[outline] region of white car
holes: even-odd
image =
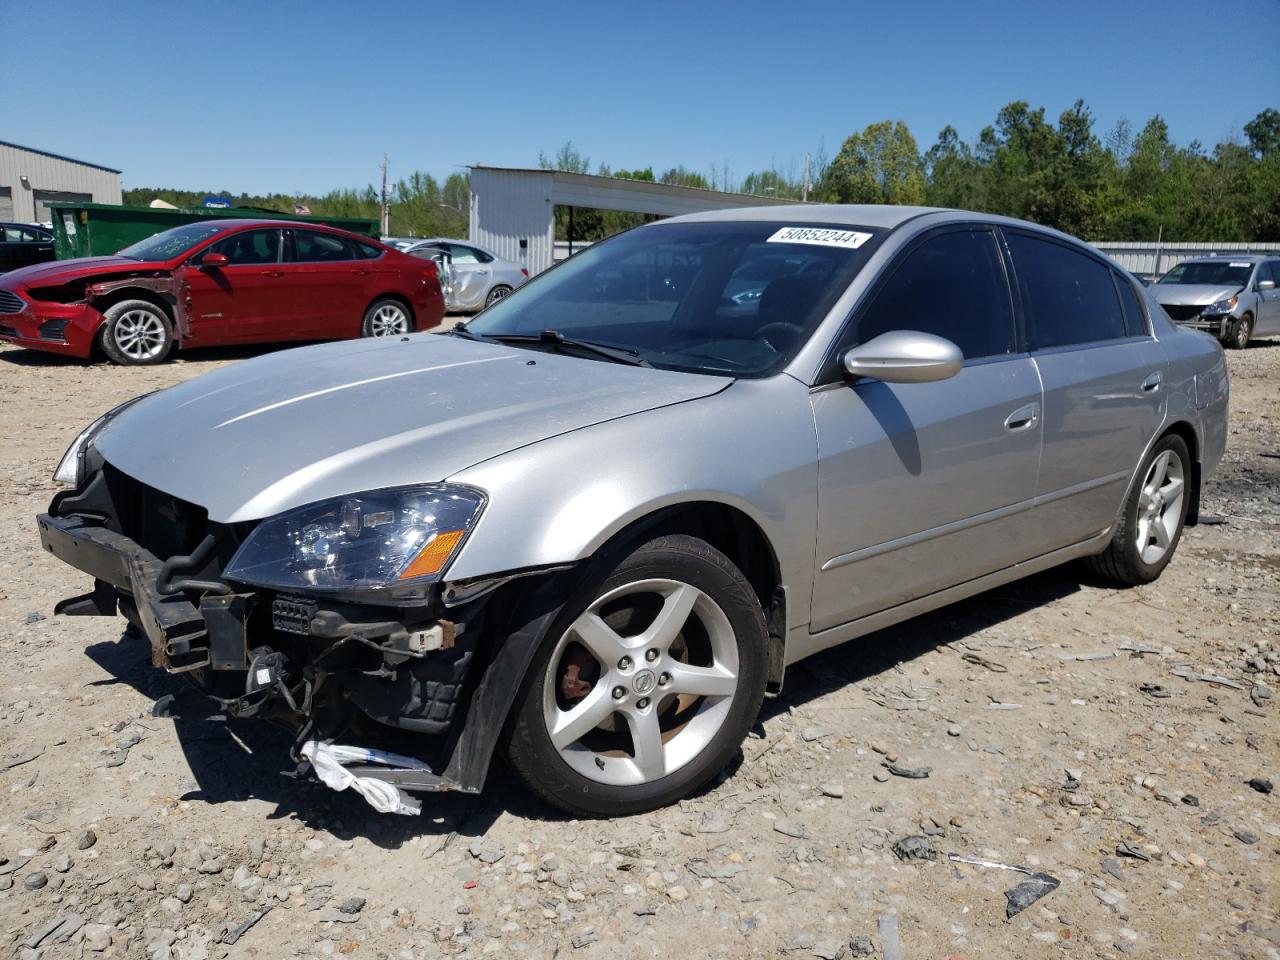
[[[528,279],[528,270],[518,263],[501,258],[491,251],[470,242],[443,238],[424,238],[419,240],[397,242],[396,246],[404,253],[425,259],[438,259],[439,252],[443,251],[449,255],[451,282],[446,292],[446,305],[450,311],[471,312],[481,310],[503,298]]]

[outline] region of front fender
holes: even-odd
[[[816,521],[816,439],[806,386],[784,374],[765,380],[739,381],[715,395],[620,418],[535,443],[455,473],[449,480],[482,488],[489,496],[488,506],[447,573],[449,582],[497,576],[510,571],[573,563],[589,557],[623,529],[660,509],[684,503],[713,502],[733,506],[755,521],[771,544],[794,607],[789,612],[792,625],[807,623],[813,572]]]

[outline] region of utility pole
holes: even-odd
[[[384,157],[381,166],[382,179],[381,196],[381,236],[386,237],[389,233],[389,212],[388,175],[388,156],[384,151]]]
[[[802,201],[807,202],[810,185],[810,155],[806,153],[803,179],[802,186]]]

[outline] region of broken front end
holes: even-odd
[[[263,717],[288,726],[296,735],[292,759],[304,768],[317,764],[314,744],[356,745],[370,752],[347,771],[410,791],[481,790],[495,743],[537,641],[556,606],[548,582],[555,573],[521,579],[522,590],[501,589],[511,576],[483,582],[442,584],[440,579],[484,506],[484,494],[469,487],[435,484],[391,489],[316,503],[266,520],[227,524],[211,522],[202,508],[139,482],[103,460],[82,435],[59,467],[58,478],[75,486],[56,495],[38,523],[44,549],[95,578],[92,592],[60,602],[55,612],[71,615],[122,615],[149,640],[153,664],[189,680],[233,717]]]

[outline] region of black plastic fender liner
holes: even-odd
[[[582,577],[582,570],[569,569],[521,581],[518,591],[495,597],[487,613],[496,646],[474,688],[443,778],[464,792],[479,793],[483,788],[493,755],[536,650]]]

